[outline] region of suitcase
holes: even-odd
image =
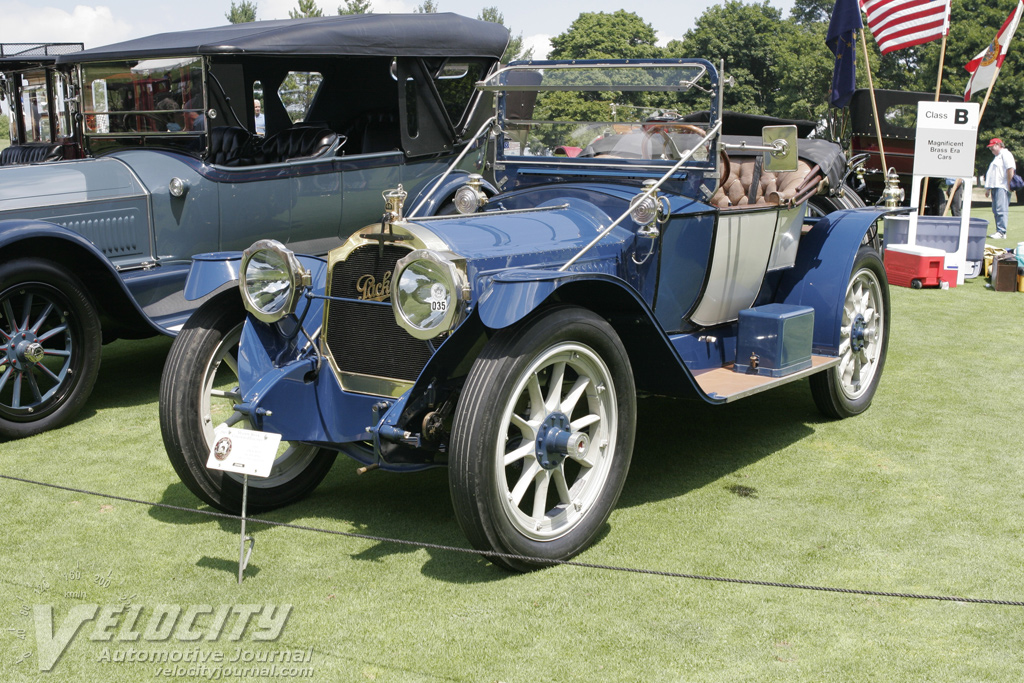
[[[1017,292],[1017,281],[1018,269],[1015,255],[1011,254],[999,254],[993,261],[993,267],[991,280],[994,290],[1002,292]]]

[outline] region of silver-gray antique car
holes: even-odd
[[[658,394],[724,404],[807,377],[818,408],[837,419],[866,411],[881,380],[888,341],[889,294],[872,227],[884,210],[840,207],[858,204],[845,186],[846,161],[836,145],[799,139],[791,126],[767,126],[756,137],[723,135],[722,70],[702,59],[514,63],[482,80],[477,88],[496,97],[496,119],[483,129],[494,186],[475,174],[452,173],[463,182],[453,201],[459,215],[425,215],[430,196],[412,202],[399,185],[385,194],[384,218],[359,230],[324,259],[300,255],[273,240],[260,240],[241,253],[196,256],[189,282],[190,297],[237,284],[249,316],[240,331],[191,324],[174,342],[165,367],[160,404],[162,434],[170,460],[188,489],[215,508],[239,511],[243,478],[205,467],[215,439],[243,427],[282,435],[271,476],[249,481],[249,509],[269,509],[300,499],[319,485],[340,452],[367,468],[397,472],[447,466],[454,514],[472,544],[502,566],[522,571],[573,557],[595,540],[615,506],[633,455],[638,394]],[[219,359],[198,366],[194,357]]]
[[[273,238],[299,251],[323,255],[368,222],[380,219],[380,190],[402,184],[414,194],[434,182],[477,129],[480,98],[472,85],[493,70],[508,42],[507,28],[450,14],[350,16],[258,22],[158,35],[42,60],[0,59],[8,98],[15,100],[15,144],[4,150],[0,178],[0,438],[26,436],[65,423],[84,405],[97,376],[102,342],[177,333],[199,305],[222,325],[237,325],[244,318],[240,297],[232,287],[195,300],[182,296],[193,253],[242,249],[258,238]],[[440,185],[429,211],[445,206],[456,189],[454,178]],[[42,90],[14,88],[43,74]],[[26,134],[46,124],[48,142]],[[483,159],[468,157],[469,169]]]

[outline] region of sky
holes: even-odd
[[[210,27],[225,24],[232,0],[174,0],[170,2],[148,2],[137,0],[110,0],[95,4],[41,0],[38,4],[21,0],[0,0],[0,42],[83,42],[89,48],[168,31]],[[655,0],[640,7],[617,0],[564,0],[558,3],[547,0],[516,0],[512,2],[497,0],[437,0],[439,10],[477,18],[483,7],[496,6],[504,15],[505,24],[515,35],[522,34],[526,47],[534,47],[534,58],[544,58],[549,48],[549,39],[565,31],[581,12],[613,12],[624,8],[637,13],[657,31],[660,45],[682,37],[706,8],[721,3],[715,0]],[[297,0],[257,0],[257,19],[284,19],[298,4]],[[383,13],[411,12],[423,0],[372,0],[373,11]],[[343,0],[317,0],[325,14],[334,13]],[[794,0],[770,0],[770,4],[788,15]]]

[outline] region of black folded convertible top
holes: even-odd
[[[194,55],[240,54],[253,55],[339,55],[444,57],[453,56],[500,58],[509,41],[509,31],[499,24],[466,18],[452,13],[428,13],[424,14],[369,14],[250,22],[203,29],[164,33],[91,49],[60,58],[59,62],[80,62]]]

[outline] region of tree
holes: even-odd
[[[317,5],[315,0],[298,0],[298,9],[289,11],[289,17],[293,19],[299,18],[320,17],[324,16],[322,11]]]
[[[6,145],[9,141],[10,137],[10,120],[8,116],[0,114],[0,144]]]
[[[414,12],[423,14],[430,13],[437,13],[439,9],[438,3],[433,0],[424,0],[424,2],[415,8]]]
[[[339,6],[337,11],[339,15],[347,15],[366,14],[372,12],[372,4],[371,0],[345,0],[345,5]]]
[[[657,39],[653,27],[645,22],[635,13],[618,10],[614,13],[592,12],[582,12],[567,30],[552,39],[551,59],[589,59],[593,58],[616,59],[654,58],[662,56],[662,50],[656,44]]]
[[[515,60],[522,59],[527,60],[532,58],[534,49],[530,48],[524,51],[522,33],[519,34],[510,38],[510,41],[501,59],[501,63],[507,63]],[[505,27],[504,17],[497,7],[484,7],[477,18],[480,20],[499,24]]]
[[[727,75],[735,78],[735,85],[725,91],[725,108],[756,114],[775,114],[781,75],[779,61],[787,37],[795,31],[783,24],[780,11],[771,6],[767,0],[747,5],[740,0],[727,0],[723,4],[711,6],[697,19],[695,28],[687,32],[681,41],[673,41],[666,48],[670,56],[700,56],[717,65],[720,60],[724,60]],[[827,52],[822,39],[821,48]]]
[[[231,7],[228,13],[225,16],[231,24],[254,22],[256,19],[257,3],[246,0],[242,0],[237,4],[232,0]]]
[[[834,0],[795,0],[791,12],[791,18],[796,23],[803,26],[816,23],[825,22],[826,24],[830,21],[831,15],[834,5]]]

